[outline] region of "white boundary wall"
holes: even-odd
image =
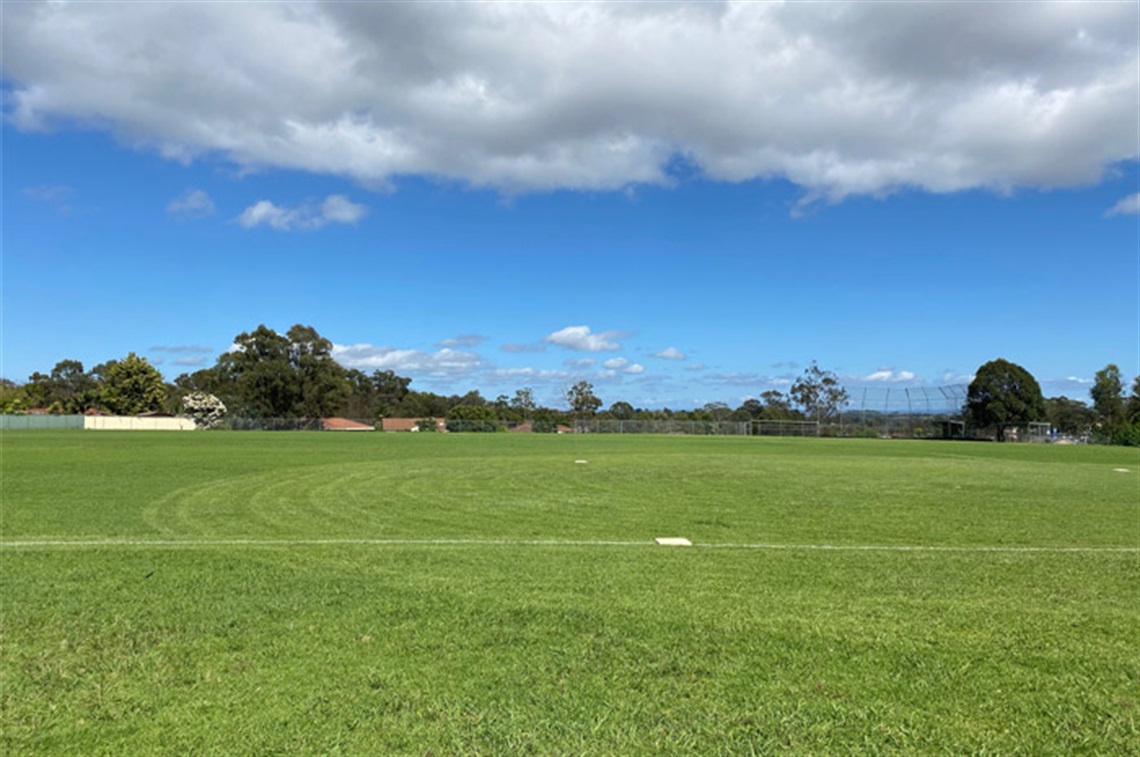
[[[193,431],[196,427],[192,420],[185,418],[130,417],[108,416],[84,416],[84,422],[83,429],[88,430],[100,430],[117,431],[138,430],[157,431],[161,430],[180,431]]]

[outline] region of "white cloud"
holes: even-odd
[[[613,358],[602,363],[603,368],[608,369],[610,375],[615,375],[620,372],[631,375],[641,374],[645,371],[645,367],[639,364],[631,363],[625,358]]]
[[[452,379],[466,377],[487,366],[484,360],[474,353],[445,349],[430,353],[412,349],[403,349],[367,344],[341,345],[333,344],[332,355],[339,363],[347,367],[370,371],[377,370],[391,370],[401,374],[421,374],[427,377]]]
[[[868,375],[861,377],[861,381],[874,382],[907,382],[914,381],[917,377],[914,372],[905,370],[897,371],[892,368],[880,368],[880,369]]]
[[[758,374],[753,373],[735,372],[729,372],[725,373],[709,373],[703,379],[713,383],[732,386],[757,386],[766,383],[766,380]]]
[[[486,337],[478,334],[462,334],[453,338],[441,340],[435,344],[440,347],[454,348],[457,347],[474,347],[479,345],[486,341]]]
[[[1086,403],[1090,402],[1089,390],[1095,382],[1090,378],[1069,376],[1064,378],[1043,378],[1039,380],[1043,395],[1047,397],[1063,396]]]
[[[568,367],[574,369],[583,369],[592,367],[598,362],[592,358],[583,358],[575,359],[571,358],[563,361],[563,364]]]
[[[124,142],[185,162],[210,153],[247,168],[273,167],[347,176],[378,186],[404,175],[428,175],[511,192],[563,189],[624,190],[635,184],[673,184],[670,163],[678,154],[707,179],[727,181],[782,177],[804,188],[807,200],[889,192],[904,186],[940,193],[973,188],[1056,187],[1094,183],[1115,163],[1137,157],[1138,33],[1134,3],[1045,3],[989,3],[983,13],[972,3],[178,3],[174,4],[14,3],[5,6],[3,35],[6,117],[17,129],[32,130],[76,123],[110,130]],[[324,210],[329,219],[345,223],[356,211],[333,206]]]
[[[329,223],[354,224],[366,215],[368,211],[366,206],[352,202],[342,195],[329,195],[320,206],[319,219],[319,225],[324,225]]]
[[[251,228],[264,224],[279,230],[289,230],[293,223],[290,211],[278,207],[265,199],[246,209],[237,219],[240,224],[246,228]]]
[[[566,371],[545,369],[538,369],[531,367],[513,368],[498,369],[493,372],[493,377],[504,379],[516,379],[521,378],[539,382],[562,381],[571,378],[572,374]]]
[[[619,332],[608,331],[597,334],[591,333],[589,326],[570,326],[546,336],[542,341],[573,350],[594,352],[601,351],[615,351],[621,349],[621,345],[613,339],[618,336]]]
[[[975,376],[972,374],[960,374],[950,369],[944,369],[939,376],[939,380],[942,385],[967,385],[973,382]]]
[[[190,189],[169,202],[166,207],[167,213],[178,220],[194,220],[209,217],[215,213],[215,205],[208,193],[199,189]]]
[[[685,360],[686,356],[684,353],[674,347],[669,347],[660,352],[649,355],[652,357],[670,360]]]
[[[1103,215],[1106,217],[1133,215],[1140,215],[1140,193],[1135,193],[1124,198],[1119,201]]]
[[[249,207],[235,220],[245,228],[252,228],[262,224],[281,231],[318,229],[332,223],[354,224],[368,212],[366,206],[353,203],[341,195],[331,195],[318,205],[309,203],[293,208],[280,207],[267,200],[260,201]]]

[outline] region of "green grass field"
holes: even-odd
[[[0,438],[0,705],[0,754],[748,754],[753,753],[1140,754],[1140,452],[1130,449],[863,440],[510,435],[17,432]],[[687,536],[694,547],[656,547],[658,536]]]

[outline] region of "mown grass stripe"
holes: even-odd
[[[86,540],[20,540],[0,542],[0,549],[139,547],[144,548],[217,547],[389,546],[558,547],[645,547],[658,546],[653,541],[590,540],[441,538],[437,539],[232,539],[134,540],[112,539]],[[1036,546],[1022,546],[877,545],[739,543],[694,543],[693,547],[714,549],[807,551],[1000,553],[1140,553],[1140,547]]]

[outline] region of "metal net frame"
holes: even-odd
[[[901,438],[953,438],[959,436],[968,390],[967,385],[923,386],[864,386],[846,387],[848,401],[831,424],[827,425],[823,433],[846,436],[871,436]]]

